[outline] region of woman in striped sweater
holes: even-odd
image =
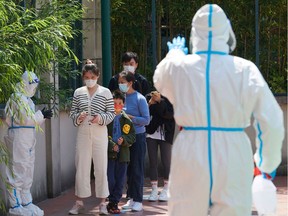
[[[107,126],[115,118],[114,109],[114,104],[112,95],[109,89],[99,85],[97,83],[100,73],[98,67],[92,63],[87,63],[82,70],[82,75],[83,81],[86,85],[75,90],[70,115],[74,124],[78,129],[76,147],[76,155],[75,159],[76,169],[76,175],[75,188],[76,202],[72,209],[68,212],[71,214],[78,214],[84,211],[84,206],[83,199],[91,196],[90,180],[91,160],[93,160],[95,181],[95,196],[102,199],[99,208],[100,214],[108,214],[105,202],[105,198],[109,195],[107,175],[107,145],[108,141]]]

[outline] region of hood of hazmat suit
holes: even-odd
[[[22,76],[22,85],[21,85],[23,88],[23,94],[27,96],[28,97],[32,97],[34,96],[39,83],[39,80],[35,73],[31,72],[25,71]]]

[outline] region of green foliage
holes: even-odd
[[[287,74],[287,5],[286,1],[281,0],[276,2],[272,1],[268,1],[267,4],[261,4],[260,7],[260,18],[259,16],[260,32],[260,69],[274,92],[279,93],[283,93],[287,92],[287,84],[286,80]]]
[[[26,10],[13,2],[9,0],[0,0],[0,9],[2,17],[0,24],[1,43],[0,44],[0,82],[5,85],[6,89],[0,88],[0,102],[5,102],[13,90],[16,82],[18,82],[23,70],[32,70],[39,74],[47,73],[51,71],[51,63],[58,60],[61,56],[58,55],[65,53],[65,55],[77,62],[79,61],[69,47],[69,42],[77,32],[72,28],[75,21],[81,18],[83,12],[81,6],[78,1],[73,0],[53,1],[39,5],[37,11],[34,7]]]
[[[240,1],[232,0],[228,1],[212,0],[208,2],[205,0],[194,1],[182,0],[156,0],[157,35],[158,50],[157,48],[158,63],[166,55],[167,51],[166,42],[179,34],[185,37],[188,43],[189,39],[192,19],[197,10],[202,6],[208,3],[215,3],[221,6],[230,20],[236,36],[237,42],[236,50],[231,54],[248,59],[254,62],[256,58],[255,47],[255,1]],[[152,33],[151,24],[151,1],[131,0],[113,0],[111,6],[112,42],[112,54],[114,69],[114,73],[118,73],[121,69],[121,54],[127,50],[131,50],[137,52],[140,59],[139,66],[139,71],[147,77],[151,83],[153,74],[151,55],[151,37]],[[259,25],[260,51],[259,55],[260,63],[259,68],[274,93],[287,93],[287,84],[286,80],[287,74],[287,7],[286,0],[272,1],[274,0],[267,0],[265,1],[259,1]]]
[[[121,57],[124,52],[128,51],[132,51],[136,52],[139,56],[139,64],[140,70],[145,71],[145,66],[147,63],[145,57],[147,57],[147,44],[150,40],[146,39],[150,36],[147,34],[149,27],[148,18],[150,15],[150,6],[147,1],[137,0],[128,0],[124,1],[116,0],[111,2],[111,15],[112,37],[112,57],[114,65],[114,73],[118,73],[122,70]]]
[[[9,156],[10,158],[9,152],[6,146],[1,143],[0,144],[0,164],[4,164],[5,166],[9,167]],[[5,209],[4,200],[1,199],[4,197],[0,196],[0,214],[1,212],[5,213]],[[9,184],[8,186],[5,180],[3,175],[2,177],[1,173],[0,176],[0,181],[5,183],[6,187],[9,187]],[[0,194],[3,194],[1,187],[0,189]],[[1,127],[1,123],[0,125]]]
[[[41,78],[40,86],[41,98],[36,99],[37,102],[49,104],[52,103],[52,108],[59,104],[55,98],[64,93],[55,90],[55,76],[58,72],[60,76],[72,70],[66,65],[78,64],[78,60],[73,51],[69,46],[70,41],[80,32],[74,29],[75,22],[82,18],[83,11],[82,4],[77,0],[58,0],[40,1],[26,0],[25,8],[21,0],[0,0],[0,60],[0,103],[5,104],[12,92],[14,92],[16,83],[19,82],[21,76],[24,70],[34,71]],[[0,142],[0,164],[8,164],[7,150],[4,144]],[[3,210],[4,205],[0,202],[0,210]],[[0,172],[0,181],[3,181],[3,177]]]

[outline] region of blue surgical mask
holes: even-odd
[[[125,84],[119,84],[119,88],[121,92],[125,93],[129,90],[128,83],[123,83]]]

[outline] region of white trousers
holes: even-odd
[[[10,186],[8,190],[9,200],[11,207],[16,207],[21,205],[25,205],[32,202],[32,196],[30,190],[33,180],[34,169],[35,155],[35,146],[36,142],[35,135],[35,129],[27,128],[20,128],[16,129],[10,129],[8,132],[8,136],[5,137],[5,141],[9,151],[11,154],[11,171],[7,166],[6,171],[7,179]]]
[[[108,142],[107,127],[94,124],[92,125],[83,125],[79,126],[78,130],[76,148],[76,155],[75,159],[76,169],[75,195],[81,198],[85,198],[91,196],[90,173],[91,169],[91,165],[92,159],[94,165],[95,187],[95,193],[96,197],[100,198],[104,198],[108,197],[109,193],[107,175],[107,168],[108,158],[107,154],[108,146]]]
[[[169,191],[168,214],[170,216],[188,215],[203,216],[207,216],[210,208],[210,216],[250,216],[252,207],[251,188],[253,176],[253,159],[252,150],[249,139],[244,132],[212,132],[211,151],[211,159],[212,171],[210,171],[209,151],[206,131],[181,131],[178,135],[173,145],[172,150],[171,168],[169,180]]]

